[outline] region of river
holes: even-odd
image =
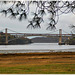
[[[0,53],[6,53],[4,54],[11,53],[23,53],[36,52],[75,52],[75,45],[59,45],[56,43],[31,43],[33,44],[19,45],[0,45]]]

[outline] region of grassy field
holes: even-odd
[[[26,53],[22,54],[24,53],[20,54],[0,54],[0,74],[75,74],[75,52],[56,52],[54,53]]]

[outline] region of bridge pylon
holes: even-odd
[[[1,31],[0,33],[0,41],[1,39]],[[1,40],[0,43],[1,45]]]
[[[59,29],[59,45],[62,45],[62,29]]]
[[[8,42],[8,38],[7,31],[7,27],[5,30],[5,43],[7,46]]]

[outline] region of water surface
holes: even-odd
[[[75,52],[75,45],[59,45],[56,43],[31,43],[33,44],[21,45],[0,45],[0,53],[21,53],[34,52]]]

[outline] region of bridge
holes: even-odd
[[[59,29],[59,34],[52,34],[46,33],[48,34],[42,34],[30,33],[19,33],[9,29],[5,28],[4,31],[5,29],[5,33],[0,33],[0,37],[3,35],[1,34],[5,34],[2,36],[5,36],[5,44],[8,44],[9,41],[12,41],[19,38],[24,37],[24,38],[30,36],[39,36],[52,37],[59,37],[59,42],[58,43],[59,45],[63,44],[62,41],[62,37],[67,37],[68,39],[68,40],[73,37],[75,36],[75,34],[67,34],[69,33],[65,34],[62,34],[62,29]],[[13,35],[18,37],[10,40],[8,40],[8,36],[11,36],[9,35]],[[8,33],[8,30],[12,31],[14,33]]]

